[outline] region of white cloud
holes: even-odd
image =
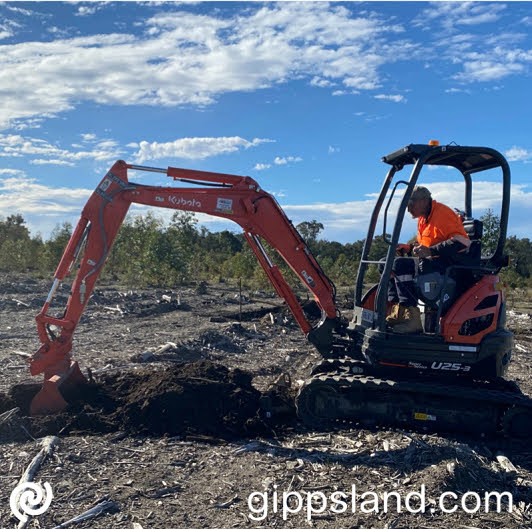
[[[92,15],[98,11],[101,7],[95,2],[88,6],[80,6],[79,5],[78,10],[75,14],[75,16],[88,16]]]
[[[18,7],[16,7],[12,4],[6,2],[2,2],[3,6],[4,7],[10,11],[23,15],[28,16],[33,16],[37,13],[36,12],[25,9]]]
[[[455,62],[459,62],[462,54],[467,53],[479,44],[478,38],[476,35],[469,33],[463,33],[461,32],[453,35],[446,35],[436,40],[434,44],[443,50],[444,56]]]
[[[397,103],[401,102],[405,102],[407,101],[404,97],[403,95],[393,95],[379,94],[374,96],[375,99],[387,100],[392,101]]]
[[[76,222],[83,207],[93,190],[78,188],[72,189],[64,187],[50,187],[42,184],[31,178],[21,171],[4,178],[0,172],[0,215],[7,216],[16,213],[21,214],[26,221],[32,235],[39,233],[48,236],[56,224],[68,221],[72,223]]]
[[[491,58],[465,61],[463,67],[463,71],[452,78],[468,82],[474,81],[483,82],[487,82],[501,79],[510,75],[515,74],[522,73],[525,68],[524,64],[517,62],[505,62],[502,60],[495,60]]]
[[[25,174],[24,171],[16,169],[11,169],[3,168],[5,169],[0,169],[0,175],[23,175]]]
[[[237,136],[238,137],[219,137],[215,138],[207,137],[185,138],[178,139],[172,142],[161,143],[157,142],[150,143],[146,141],[139,142],[139,151],[134,155],[137,162],[140,163],[146,160],[151,160],[163,158],[174,158],[201,159],[225,153],[234,152],[242,148],[247,149],[251,147],[255,147],[266,142],[273,142],[274,140],[254,138],[251,142],[245,139]]]
[[[446,89],[445,92],[448,93],[452,94],[465,93],[469,94],[470,92],[470,90],[461,88],[457,88],[453,87],[452,88]]]
[[[36,179],[28,178],[25,174],[20,173],[15,177],[0,178],[0,209],[1,215],[10,210],[22,213],[60,214],[64,212],[81,211],[82,201],[88,199],[94,190],[77,188],[73,189],[62,187],[54,188],[38,183]]]
[[[450,78],[466,83],[478,82],[483,83],[499,80],[512,75],[526,74],[532,58],[532,50],[517,48],[516,43],[526,40],[527,33],[515,31],[500,31],[506,25],[500,20],[506,8],[506,4],[500,3],[472,2],[432,2],[430,7],[422,11],[415,20],[415,24],[431,31],[437,37],[433,44],[441,50],[437,55],[439,61],[444,60],[454,67],[459,66],[462,69]],[[462,25],[474,30],[473,25],[498,22],[498,27],[490,33],[486,31],[482,34],[472,31],[464,34]]]
[[[414,19],[414,25],[422,27],[427,30],[431,29],[431,24],[442,27],[443,31],[453,31],[459,26],[471,26],[493,22],[495,22],[500,19],[502,12],[506,9],[506,5],[500,2],[494,3],[466,1],[462,2],[446,1],[434,1]]]
[[[0,41],[11,37],[15,35],[15,31],[21,27],[21,24],[9,19],[5,18],[0,24]]]
[[[303,161],[301,157],[287,156],[289,157],[280,157],[276,156],[274,160],[274,164],[279,165],[285,165],[289,163],[294,163]]]
[[[532,151],[529,151],[521,147],[513,146],[512,148],[505,152],[505,156],[509,162],[520,161],[527,161],[532,159]]]
[[[118,159],[123,152],[114,140],[101,140],[95,143],[90,150],[84,150],[72,151],[55,146],[42,139],[10,134],[10,135],[0,134],[0,157],[13,157],[17,158],[25,156],[39,156],[40,161],[32,163],[60,163],[90,159],[101,161],[109,161]]]
[[[36,129],[41,128],[42,123],[44,119],[40,117],[38,118],[30,118],[22,120],[13,120],[11,123],[11,129],[17,131],[21,131],[27,129]]]
[[[327,239],[350,242],[358,240],[366,236],[369,221],[378,193],[372,193],[364,200],[335,203],[331,202],[326,202],[298,205],[281,205],[295,224],[313,219],[323,223],[325,228],[322,236]],[[532,199],[532,191],[527,191],[527,186],[521,185],[512,185],[511,191],[512,197],[512,203],[508,233],[522,237],[529,235],[529,212]],[[489,207],[498,215],[500,211],[502,191],[502,186],[499,182],[483,181],[473,181],[473,215],[478,219]],[[463,186],[451,185],[447,182],[434,182],[428,186],[434,198],[446,204],[452,208],[463,208],[464,199],[463,194]],[[406,240],[415,234],[417,222],[406,213],[402,233],[402,239]],[[392,202],[389,215],[387,232],[392,229],[400,196]],[[378,223],[376,234],[382,233],[382,223]]]
[[[200,15],[178,10],[159,14],[143,22],[147,30],[142,37],[130,33],[83,36],[59,39],[49,42],[25,42],[2,47],[0,55],[0,90],[4,95],[0,101],[0,127],[8,127],[13,120],[45,115],[52,116],[72,109],[81,102],[88,101],[101,104],[174,106],[187,104],[204,105],[212,103],[218,95],[228,92],[258,90],[294,79],[325,80],[359,90],[373,89],[382,83],[380,69],[386,64],[411,57],[417,46],[405,39],[398,40],[397,34],[405,30],[396,22],[390,24],[373,14],[358,16],[342,6],[316,2],[288,2],[249,7],[233,17]]]
[[[70,166],[74,167],[75,165],[74,163],[66,161],[67,160],[51,159],[34,159],[30,161],[30,164],[37,165],[43,165],[47,164],[54,165],[59,165]]]
[[[258,171],[263,170],[269,169],[271,166],[271,164],[259,163],[257,163],[254,167],[253,169]]]
[[[326,87],[334,86],[334,84],[330,80],[318,77],[314,77],[310,82],[311,85],[323,88]]]
[[[329,146],[328,149],[328,153],[331,154],[338,152],[340,152],[340,148],[338,147]]]
[[[13,36],[13,32],[7,27],[4,25],[0,25],[0,40],[2,40],[10,37]]]

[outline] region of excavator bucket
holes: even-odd
[[[30,413],[32,416],[53,414],[64,410],[68,404],[68,395],[87,382],[87,380],[81,371],[77,362],[73,361],[67,371],[63,373],[45,377],[42,387],[32,400],[30,406]]]

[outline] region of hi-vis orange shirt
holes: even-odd
[[[445,205],[432,199],[432,204],[431,211],[428,218],[419,217],[418,222],[418,233],[417,237],[418,243],[424,246],[431,247],[437,244],[450,239],[462,243],[465,247],[469,247],[471,243],[463,227],[461,219],[452,209]]]

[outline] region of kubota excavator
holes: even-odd
[[[29,360],[31,375],[45,374],[43,386],[31,403],[31,414],[50,414],[66,408],[68,390],[87,381],[71,354],[73,335],[131,203],[211,214],[237,222],[278,295],[284,299],[304,334],[324,358],[313,370],[296,398],[299,417],[309,425],[333,425],[342,421],[397,423],[488,433],[498,431],[523,437],[532,431],[532,401],[504,377],[512,353],[513,335],[506,328],[503,286],[497,273],[509,262],[503,254],[508,219],[510,192],[510,171],[504,156],[491,148],[441,145],[431,143],[408,145],[382,159],[390,168],[372,214],[356,281],[353,319],[342,317],[335,302],[335,288],[275,199],[249,177],[169,167],[162,169],[116,162],[88,200],[55,273],[53,285],[40,314],[36,318],[41,347]],[[420,274],[417,278],[417,293],[425,309],[425,333],[413,335],[399,335],[386,327],[387,289],[408,201],[424,165],[456,167],[463,175],[465,200],[462,224],[472,241],[464,264],[449,267],[444,274]],[[498,244],[493,255],[483,258],[481,250],[482,223],[472,218],[472,174],[498,168],[502,169],[502,203]],[[277,251],[313,295],[323,315],[318,323],[311,324],[290,286],[266,253],[261,238]],[[369,266],[377,264],[368,257],[384,202],[383,238],[389,244],[379,283],[364,293],[364,278]],[[128,169],[164,173],[176,181],[201,187],[156,187],[129,182]],[[75,270],[75,277],[63,317],[48,315],[54,294],[61,281]],[[385,232],[388,210],[399,185],[404,187],[391,237]],[[390,191],[395,175],[406,166],[413,166],[409,180],[397,180]]]

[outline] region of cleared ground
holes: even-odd
[[[241,309],[237,288],[224,283],[200,289],[190,286],[169,291],[102,286],[96,290],[75,336],[74,355],[84,370],[90,367],[97,383],[113,389],[108,394],[94,393],[73,404],[78,413],[67,413],[46,421],[22,418],[22,411],[0,426],[0,528],[17,527],[18,520],[10,512],[9,497],[24,470],[40,447],[29,436],[58,433],[59,440],[52,457],[43,463],[36,480],[50,483],[55,497],[48,511],[31,522],[29,527],[56,527],[106,498],[116,503],[114,511],[76,526],[88,528],[126,527],[136,529],[152,527],[230,528],[234,527],[445,528],[451,527],[510,528],[532,527],[532,450],[527,442],[498,438],[469,437],[383,428],[366,429],[353,426],[326,431],[308,430],[288,415],[277,425],[263,422],[249,403],[256,404],[260,392],[284,371],[290,373],[294,384],[306,377],[318,357],[276,298],[245,290]],[[4,409],[10,408],[9,393],[15,385],[29,381],[23,355],[38,348],[34,316],[40,311],[50,283],[5,276],[0,282],[1,391]],[[509,375],[527,394],[532,394],[531,361],[532,346],[531,317],[526,312],[509,314],[510,326],[516,330],[516,347]],[[445,508],[459,507],[454,513],[442,513],[437,502],[443,492],[453,492],[459,497],[468,491],[477,493],[482,502],[482,511],[469,514],[449,496]],[[412,514],[404,511],[407,494],[421,492],[425,486],[426,513]],[[514,505],[512,514],[504,502],[498,514],[493,495],[487,513],[484,508],[485,492],[512,493]],[[332,513],[330,499],[335,490],[348,494],[347,513]],[[304,503],[302,511],[282,517],[282,493],[293,492],[290,507],[296,509],[299,494]],[[306,521],[307,493],[314,492],[314,510],[327,498],[327,509]],[[178,414],[159,419],[158,410],[166,408],[169,391],[173,396]],[[496,456],[502,452],[515,466],[515,472],[505,472]],[[398,514],[390,492],[400,493],[404,512]],[[67,287],[56,295],[57,307],[62,308],[68,293]],[[258,492],[255,513],[250,512],[248,498],[254,492]],[[465,507],[473,511],[477,496],[468,495]],[[148,350],[156,353],[149,363],[139,363]],[[350,496],[355,485],[357,494],[354,514]],[[386,514],[383,503],[387,493],[390,500]],[[278,512],[274,512],[275,492],[279,501]],[[144,397],[156,393],[163,401]],[[411,508],[420,506],[412,494]],[[376,507],[377,513],[360,512]]]

